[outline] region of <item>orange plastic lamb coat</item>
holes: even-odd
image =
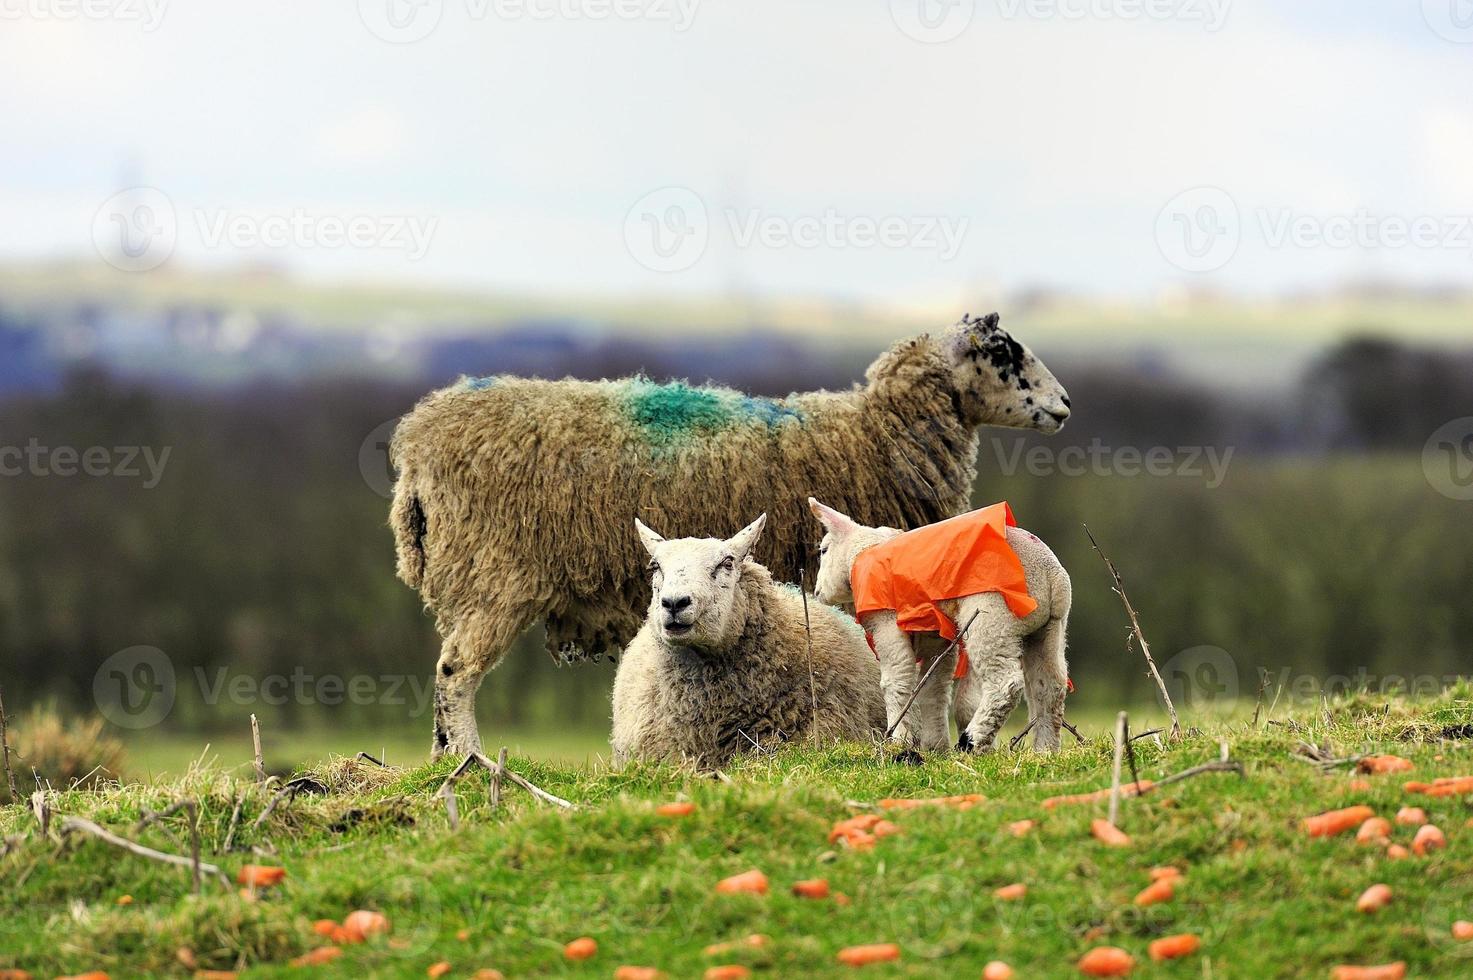
[[[949,641],[957,638],[957,626],[939,607],[939,602],[985,592],[1000,592],[1012,613],[1021,619],[1037,609],[1037,602],[1029,595],[1022,563],[1006,540],[1006,528],[1018,526],[1007,502],[1002,502],[913,530],[858,553],[850,575],[857,616],[881,610],[896,612],[898,627],[907,632],[936,632]],[[962,648],[955,676],[964,677],[968,667],[966,651]]]

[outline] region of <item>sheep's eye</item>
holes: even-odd
[[[657,560],[651,559],[648,564],[648,569],[652,574],[657,573],[661,570]]]
[[[724,570],[729,571],[734,568],[734,556],[727,556],[721,561],[713,571],[713,577],[718,572]]]
[[[821,545],[819,551],[821,557],[827,554],[828,549],[828,545]]]

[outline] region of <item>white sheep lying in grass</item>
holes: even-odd
[[[1071,591],[1070,578],[1051,550],[1037,537],[1019,527],[1006,528],[1006,541],[1022,563],[1028,592],[1038,607],[1022,618],[1013,614],[1000,592],[985,592],[937,602],[937,606],[960,629],[969,660],[969,672],[957,682],[955,697],[960,751],[991,752],[998,733],[1020,698],[1026,694],[1036,751],[1054,751],[1058,748],[1068,682],[1065,646]],[[838,605],[854,603],[850,572],[861,551],[902,534],[898,529],[867,527],[810,497],[810,509],[826,528],[815,592],[822,601]],[[894,611],[875,611],[860,617],[879,657],[888,726],[893,726],[918,682],[917,648],[898,626]],[[950,742],[946,703],[957,655],[953,652],[936,669],[895,732],[898,739],[926,749],[944,748]],[[933,641],[919,650],[936,657],[942,651]]]
[[[814,602],[807,604],[811,635],[811,673],[803,599],[794,587],[775,585],[768,570],[748,557],[766,521],[766,514],[728,540],[688,538],[668,541],[636,520],[639,536],[649,554],[653,594],[647,618],[621,659],[614,684],[612,744],[615,760],[648,759],[718,765],[739,751],[772,748],[782,741],[811,736],[819,740],[869,738],[882,733],[885,711],[879,684],[879,668],[858,626],[833,608]]]

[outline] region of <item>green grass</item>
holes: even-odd
[[[1298,741],[1329,742],[1341,754],[1387,749],[1415,760],[1415,779],[1473,773],[1473,742],[1438,740],[1442,727],[1473,721],[1473,690],[1466,684],[1425,705],[1352,697],[1260,729],[1235,720],[1167,746],[1136,743],[1143,777],[1156,778],[1217,757],[1224,738],[1247,775],[1208,774],[1123,804],[1122,827],[1135,838],[1130,849],[1105,849],[1086,830],[1105,804],[1042,810],[1043,797],[1108,785],[1112,747],[1101,734],[1047,759],[1022,750],[983,757],[934,756],[921,766],[899,765],[874,746],[796,747],[729,765],[729,784],[670,766],[569,767],[513,755],[512,766],[545,789],[580,803],[573,813],[543,806],[511,788],[501,809],[490,809],[482,772],[459,784],[460,829],[451,832],[436,791],[456,761],[388,771],[339,759],[314,769],[331,791],[279,807],[258,831],[252,827],[268,796],[233,772],[202,768],[171,782],[52,794],[56,814],[83,815],[129,836],[143,807],[158,808],[184,795],[201,800],[204,854],[233,874],[247,860],[285,866],[287,882],[252,903],[214,886],[192,897],[186,871],[127,855],[91,838],[42,839],[28,810],[0,809],[8,853],[0,861],[0,967],[18,966],[41,976],[105,968],[115,977],[187,974],[175,952],[188,946],[203,967],[246,967],[248,976],[297,975],[285,961],[317,945],[309,923],[364,907],[384,911],[393,922],[392,939],[352,947],[321,976],[423,976],[429,964],[447,959],[456,978],[490,966],[508,975],[610,977],[618,964],[656,965],[673,977],[697,977],[714,962],[745,962],[760,978],[849,974],[833,957],[845,945],[891,940],[904,950],[900,963],[865,968],[864,976],[976,977],[994,957],[1011,962],[1020,977],[1071,976],[1076,957],[1098,942],[1123,946],[1138,957],[1137,977],[1325,977],[1333,964],[1406,961],[1414,978],[1473,974],[1473,944],[1454,944],[1447,933],[1454,918],[1473,918],[1473,798],[1408,798],[1401,775],[1373,777],[1370,790],[1354,791],[1344,768],[1328,773],[1290,756]],[[1388,818],[1405,802],[1418,802],[1447,834],[1449,847],[1426,858],[1395,862],[1347,837],[1312,841],[1298,827],[1302,816],[1363,801]],[[832,846],[825,837],[832,823],[884,797],[918,797],[983,792],[989,800],[969,810],[930,808],[891,814],[904,831],[864,853]],[[1175,901],[1142,910],[1131,903],[1153,865],[1166,862],[1187,871]],[[1150,939],[1175,932],[1198,933],[1204,949],[1185,961],[1158,965],[1145,958]],[[715,881],[756,866],[772,879],[767,897],[714,895]],[[852,904],[796,899],[788,891],[792,880],[825,876]],[[756,932],[772,936],[770,945],[713,961],[701,948]],[[1355,912],[1356,896],[1375,881],[1391,885],[1396,901],[1374,917]],[[235,797],[243,792],[245,817],[236,841],[258,852],[219,854]],[[598,939],[599,955],[578,965],[562,959],[561,945],[580,934]],[[680,797],[698,804],[690,818],[659,818],[652,804]],[[992,889],[1019,880],[1030,886],[1020,904],[994,901]],[[1005,824],[1026,817],[1040,821],[1033,835],[1014,839]],[[167,851],[179,847],[156,827],[139,839]]]

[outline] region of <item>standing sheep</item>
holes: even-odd
[[[528,380],[510,377],[467,380],[428,395],[397,427],[390,452],[398,474],[391,514],[399,577],[420,592],[444,642],[436,671],[433,755],[479,748],[473,701],[483,677],[525,628],[545,620],[548,650],[565,661],[616,653],[634,635],[648,600],[639,544],[628,523],[632,514],[680,535],[737,524],[752,512],[776,515],[756,558],[785,576],[799,576],[808,533],[798,502],[814,493],[871,522],[914,527],[967,510],[976,468],[979,426],[987,424],[1058,431],[1070,413],[1068,396],[1049,370],[990,316],[964,320],[938,337],[925,335],[899,343],[869,366],[864,384],[844,392],[817,391],[774,400],[749,397],[728,389],[656,384],[643,378],[598,382]]]
[[[803,598],[795,587],[775,585],[767,569],[748,558],[766,522],[765,514],[728,540],[688,538],[668,541],[636,519],[638,534],[651,559],[652,596],[647,618],[622,657],[614,683],[612,745],[616,762],[641,759],[720,765],[736,753],[807,736],[821,740],[868,738],[882,734],[885,714],[876,662],[858,625],[829,606],[809,603],[806,624]]]
[[[998,591],[927,596],[928,604],[959,628],[969,663],[955,690],[960,751],[991,752],[997,733],[1025,692],[1036,751],[1057,751],[1068,681],[1065,653],[1067,620],[1072,596],[1070,578],[1049,547],[1029,532],[1013,525],[1005,504],[992,513],[978,512],[951,519],[943,531],[955,526],[976,541],[991,535],[997,546],[981,556]],[[810,508],[825,528],[815,592],[824,603],[854,604],[862,552],[890,542],[891,555],[908,540],[933,528],[906,535],[894,528],[868,527],[810,497]],[[861,609],[859,618],[875,645],[886,702],[887,725],[893,725],[917,684],[919,669],[910,634],[901,629],[896,608]],[[949,741],[946,691],[956,662],[954,653],[937,667],[897,731],[897,737],[930,749],[944,748]],[[930,584],[911,581],[897,591],[924,594]],[[965,569],[945,569],[954,580]],[[885,574],[871,567],[867,574]]]

